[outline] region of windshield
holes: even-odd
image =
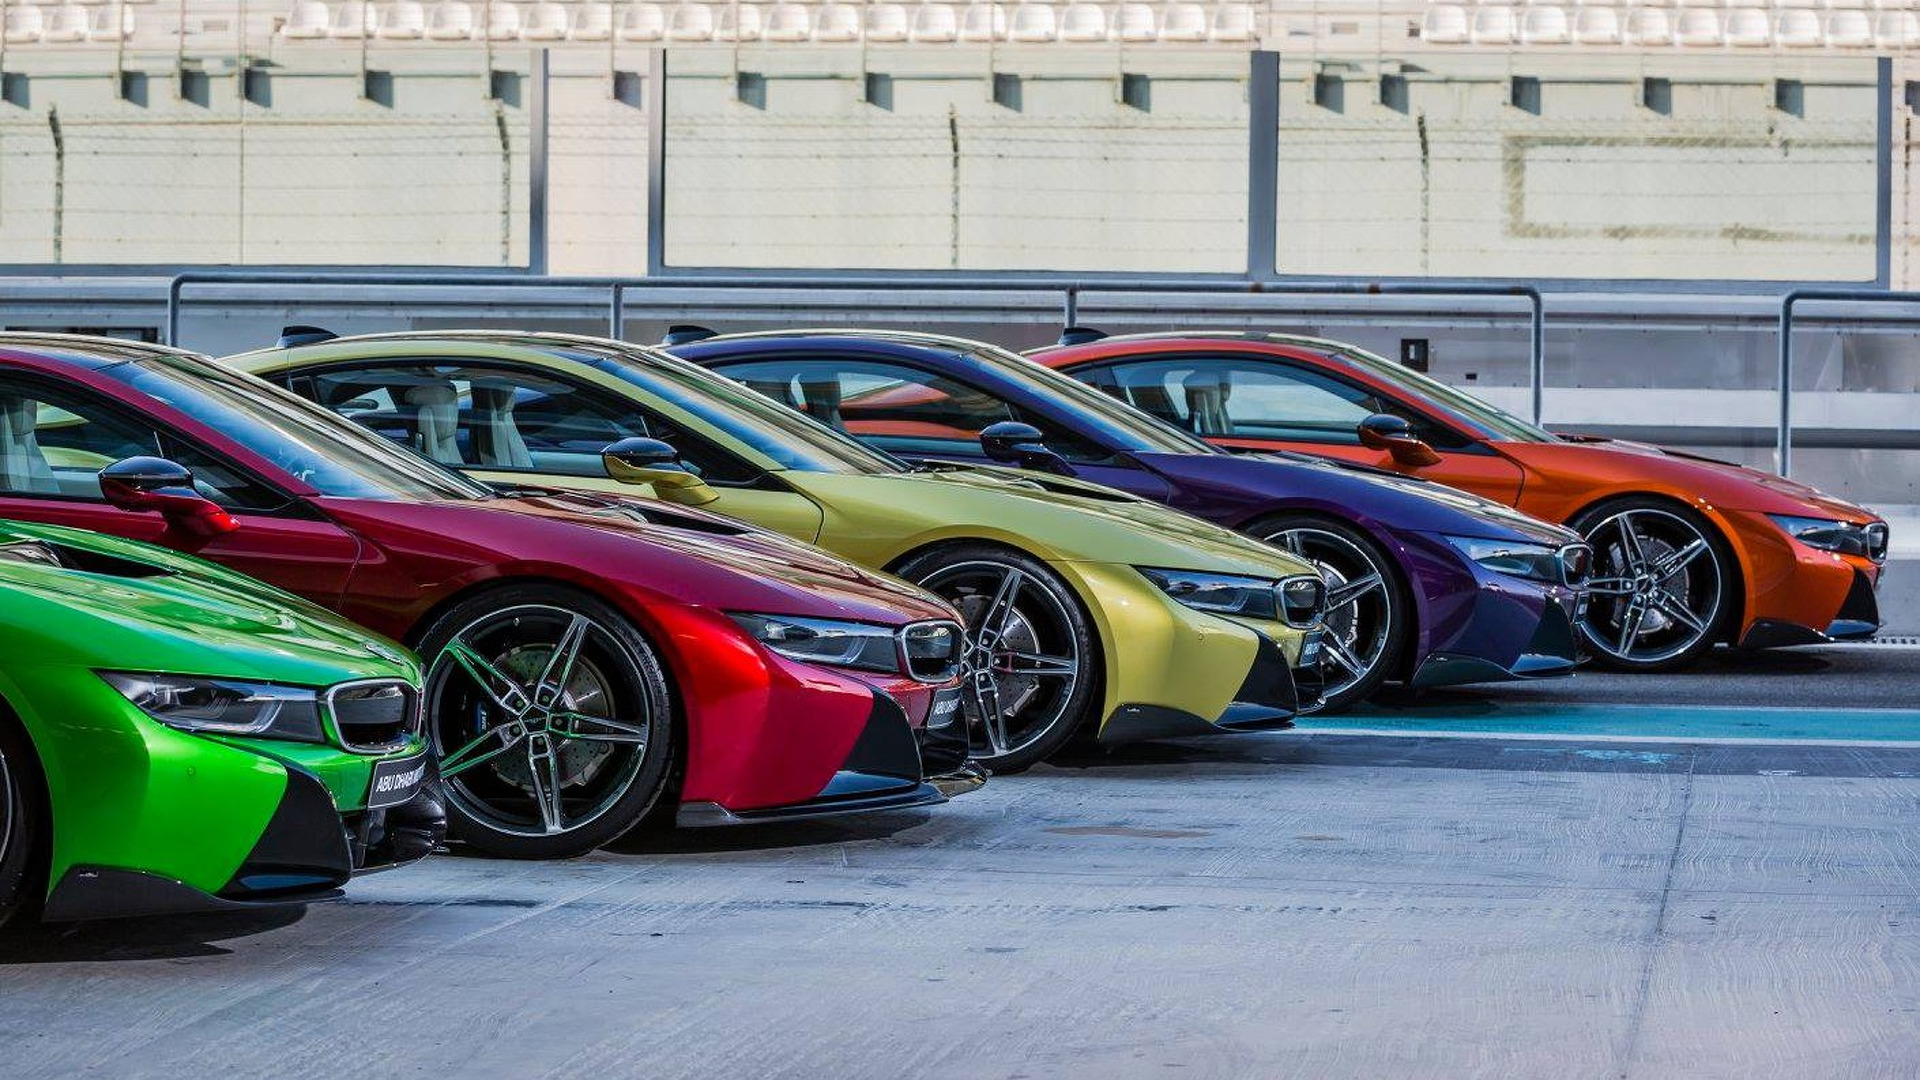
[[[910,470],[905,463],[732,380],[677,358],[648,355],[644,359],[607,349],[599,368],[668,402],[789,470],[849,474],[894,474]]]
[[[399,447],[265,381],[227,371],[211,363],[171,354],[147,356],[105,368],[102,373],[175,409],[240,444],[325,496],[396,501],[469,500],[491,498],[491,490]]]
[[[1338,352],[1339,356],[1383,379],[1450,410],[1458,418],[1478,428],[1481,434],[1497,441],[1532,442],[1558,442],[1557,436],[1444,383],[1360,349],[1345,346]]]
[[[1048,367],[992,346],[977,346],[971,355],[989,364],[1009,378],[1038,393],[1064,400],[1076,409],[1080,420],[1101,436],[1098,440],[1113,450],[1172,454],[1223,453],[1196,437]]]

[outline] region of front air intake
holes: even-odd
[[[337,685],[327,691],[324,699],[327,716],[341,745],[350,751],[366,754],[385,754],[401,748],[420,730],[420,701],[418,691],[410,684],[401,680],[370,680]]]

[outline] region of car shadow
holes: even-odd
[[[889,839],[934,821],[939,810],[903,810],[821,819],[707,828],[641,829],[606,846],[603,850],[618,854],[651,855],[693,854],[718,854],[776,849],[792,849]]]
[[[307,914],[305,905],[286,905],[249,911],[143,917],[60,924],[29,924],[9,927],[0,937],[0,967],[40,964],[101,963],[181,959],[230,955],[234,950],[223,943],[280,930],[298,923]]]

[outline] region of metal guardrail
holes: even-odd
[[[1778,357],[1778,414],[1776,452],[1778,473],[1783,476],[1791,476],[1792,428],[1792,388],[1794,309],[1801,302],[1891,303],[1920,304],[1920,292],[1896,292],[1868,289],[1832,289],[1814,288],[1791,291],[1782,298],[1777,335]]]
[[[171,277],[166,300],[165,342],[178,345],[184,286],[192,284],[315,286],[407,286],[499,288],[594,288],[608,291],[608,337],[623,338],[627,293],[637,290],[708,289],[766,289],[931,291],[1060,292],[1063,320],[1069,326],[1077,321],[1080,295],[1089,292],[1161,292],[1222,295],[1329,296],[1397,295],[1466,298],[1517,298],[1527,300],[1529,311],[1529,381],[1532,422],[1539,424],[1543,410],[1545,313],[1541,292],[1531,286],[1447,281],[1323,282],[1206,277],[1069,279],[1060,277],[858,276],[805,275],[741,276],[696,275],[637,278],[495,275],[468,273],[395,273],[391,274],[209,271],[188,271]]]

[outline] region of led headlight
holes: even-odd
[[[1767,515],[1794,539],[1813,548],[1847,554],[1867,556],[1878,562],[1884,560],[1887,552],[1888,530],[1884,524],[1876,523],[1864,526],[1838,520],[1780,515]]]
[[[848,621],[786,616],[730,613],[735,622],[752,637],[776,653],[803,662],[898,674],[902,662],[896,629],[889,627]]]
[[[1308,607],[1313,610],[1308,623],[1317,617],[1324,602],[1324,584],[1316,577],[1299,576],[1280,582],[1265,578],[1205,572],[1139,567],[1139,572],[1171,598],[1185,606],[1206,612],[1266,620],[1285,620],[1292,623],[1296,612]]]
[[[139,673],[101,672],[99,676],[155,721],[185,731],[317,742],[327,742],[321,718],[317,691],[306,688],[225,679]]]
[[[1446,536],[1448,543],[1478,565],[1495,572],[1524,579],[1554,583],[1566,583],[1570,569],[1563,560],[1562,549],[1547,545],[1520,541],[1491,540],[1466,537]]]

